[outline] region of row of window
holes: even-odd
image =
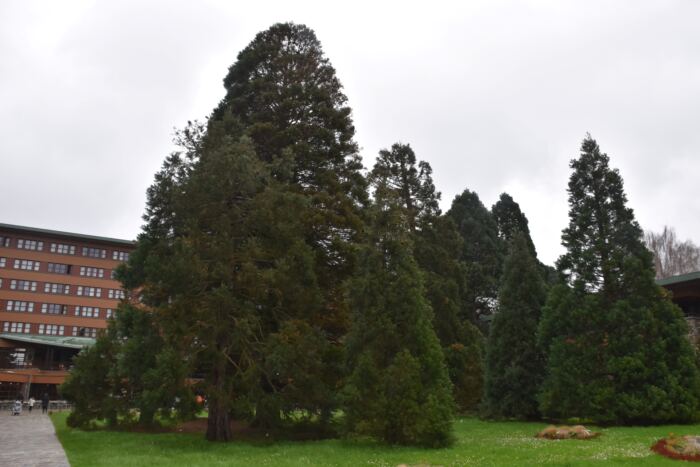
[[[3,322],[3,332],[20,333],[26,333],[26,334],[30,333],[31,326],[30,323],[7,322]]]
[[[29,292],[36,292],[38,285],[37,281],[11,279],[10,282],[10,290]],[[69,295],[71,290],[71,284],[50,283],[46,282],[44,286],[43,292],[48,294]],[[76,286],[76,295],[81,296],[98,298],[102,298],[102,293],[103,289],[98,287],[80,286]],[[120,300],[126,297],[125,291],[120,289],[105,289],[107,292],[107,298]],[[0,289],[2,286],[3,281],[0,277]]]
[[[30,313],[34,312],[35,303],[31,302],[14,300],[6,300],[5,311],[16,312],[26,312]],[[69,306],[63,304],[41,303],[41,314],[47,314],[66,315],[68,311]],[[99,318],[102,310],[98,307],[82,306],[74,306],[74,316]],[[104,309],[104,316],[107,320],[112,317],[114,313],[112,308]]]
[[[13,268],[23,270],[34,271],[38,272],[40,268],[40,261],[27,260],[15,259],[14,262]]]
[[[10,333],[16,333],[29,334],[31,331],[31,323],[9,322],[3,322],[3,332]],[[46,335],[63,336],[65,333],[65,326],[52,324],[38,324],[38,334]],[[99,328],[72,326],[72,335],[78,337],[87,337],[96,338]]]
[[[41,262],[33,260],[15,259],[12,264],[14,269],[39,272],[41,267]],[[105,278],[105,269],[103,268],[80,266],[79,269],[79,275],[85,277]],[[72,269],[72,265],[57,263],[47,263],[47,272],[51,273],[69,275]],[[7,259],[3,257],[0,257],[0,268],[6,268]],[[114,280],[115,271],[111,269],[110,278]]]
[[[34,311],[34,302],[19,301],[11,300],[6,301],[6,311],[25,312],[30,312],[30,313]]]
[[[57,335],[61,336],[64,335],[64,325],[48,324],[39,324],[38,331],[39,334],[53,335]]]
[[[73,326],[72,335],[78,337],[85,337],[96,338],[97,336],[98,328],[82,327]]]
[[[16,248],[34,251],[44,251],[44,241],[23,239],[16,239]],[[49,248],[49,252],[54,253],[68,255],[75,255],[77,250],[75,245],[60,243],[50,243]],[[82,256],[103,259],[107,258],[107,249],[91,247],[83,247],[80,249]],[[112,250],[112,259],[124,262],[128,261],[129,253],[125,251],[117,250]],[[10,237],[4,236],[0,236],[0,247],[10,247]]]

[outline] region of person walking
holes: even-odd
[[[42,397],[42,413],[47,413],[49,404],[49,397],[48,393],[45,392]]]
[[[34,406],[36,401],[35,400],[33,397],[30,397],[28,401],[28,410],[31,415],[32,411],[32,410]]]
[[[22,408],[22,400],[21,400],[19,395],[18,395],[13,405],[12,410],[12,415],[14,416],[18,416],[21,414]]]

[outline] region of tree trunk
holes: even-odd
[[[139,426],[145,427],[149,427],[154,424],[155,412],[152,408],[148,407],[149,408],[144,408],[140,408],[140,413],[138,423]]]
[[[210,441],[221,441],[225,442],[230,441],[232,437],[231,433],[229,411],[226,407],[217,400],[209,400],[209,409],[207,425],[206,439]]]
[[[222,358],[211,374],[213,390],[209,393],[208,414],[206,439],[210,441],[220,441],[227,442],[231,440],[230,415],[228,400],[230,396],[226,390],[226,363]]]

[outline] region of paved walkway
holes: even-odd
[[[12,416],[10,412],[6,410],[0,411],[0,466],[25,467],[70,467],[64,451],[55,433],[54,427],[47,415],[42,415],[40,406],[30,414],[25,408],[20,416]]]

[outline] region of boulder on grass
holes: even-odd
[[[551,425],[540,431],[536,436],[537,438],[546,439],[574,439],[583,440],[595,438],[601,433],[593,432],[582,425],[570,426],[557,426]]]

